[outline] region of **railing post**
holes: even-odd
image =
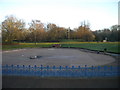
[[[85,77],[87,77],[87,65],[85,65]]]
[[[74,66],[72,66],[72,69],[74,69]]]
[[[61,74],[62,72],[62,66],[60,66],[59,69],[59,76],[63,75]]]
[[[59,68],[61,71],[62,67],[62,66],[60,66]]]
[[[19,68],[19,65],[17,65],[17,68]]]
[[[31,67],[29,64],[28,69],[28,75],[31,75],[30,67]]]
[[[41,71],[43,69],[43,65],[41,65]]]
[[[68,66],[66,66],[65,69],[65,74],[67,77],[68,74],[68,70],[67,72]]]
[[[104,76],[106,76],[106,72],[107,66],[104,66]]]
[[[28,66],[29,71],[31,66],[29,65],[28,65]]]
[[[49,69],[49,65],[47,65],[47,71]]]
[[[40,69],[41,67],[41,76],[43,76],[43,65],[41,65]]]
[[[79,66],[78,66],[78,77],[80,77],[81,73],[80,75],[81,71],[81,67]]]
[[[9,68],[7,63],[5,67],[7,74],[9,74]],[[6,68],[7,68],[7,69],[6,70]]]
[[[97,76],[100,76],[101,75],[100,70],[100,66],[96,67],[98,68],[97,72]]]
[[[34,64],[35,72],[34,70],[34,75],[36,75],[36,70],[37,66],[35,65]]]
[[[80,66],[78,66],[78,69],[80,69]]]
[[[72,71],[71,77],[72,76],[73,78],[75,74],[74,70],[75,72],[75,67],[73,65],[72,68],[71,67]]]
[[[112,76],[114,72],[112,71],[114,71],[112,66],[110,66],[110,71],[112,74]]]
[[[111,72],[113,68],[111,65],[110,68]]]
[[[13,69],[14,65],[12,63],[11,68],[12,66],[11,74],[13,74],[14,70]]]
[[[22,71],[24,76],[25,70],[25,65],[23,65],[23,70]]]
[[[53,76],[57,75],[56,74],[56,69],[55,71],[56,68],[54,64],[53,69]]]
[[[54,69],[57,67],[53,66],[53,70]]]
[[[94,66],[91,66],[91,73],[92,71],[91,75],[93,78],[94,74]]]
[[[92,71],[94,68],[94,66],[92,66]]]
[[[47,67],[47,76],[49,76],[49,65],[47,65],[46,69]]]
[[[64,67],[67,69],[68,69],[68,66]]]
[[[15,65],[11,65],[13,71],[13,66]]]
[[[17,73],[19,76],[19,65],[17,65],[16,75]]]

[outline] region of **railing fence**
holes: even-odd
[[[71,66],[73,67],[66,66],[62,67],[64,66],[55,67],[57,66],[42,66],[44,65],[39,66],[39,67],[35,65],[36,66],[32,66],[28,65],[30,66],[20,65],[6,65],[2,66],[2,75],[10,75],[25,76],[34,76],[49,77],[105,77],[120,76],[120,71],[119,73],[120,67],[116,66],[100,66],[94,67],[96,66],[87,67],[87,65],[84,66],[86,67],[82,67],[78,66],[79,67]]]

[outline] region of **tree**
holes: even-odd
[[[50,41],[59,41],[60,39],[64,39],[66,36],[67,29],[63,28],[64,27],[59,27],[54,24],[49,23],[47,26],[47,31],[48,29],[47,34],[47,39]]]
[[[94,40],[95,37],[91,30],[90,31],[89,25],[86,25],[84,21],[84,25],[79,26],[77,30],[75,31],[77,31],[76,36],[77,34],[77,39],[82,39],[84,41],[89,41]]]
[[[4,44],[4,42],[7,43],[12,43],[14,39],[15,40],[20,40],[22,37],[22,33],[24,30],[25,25],[24,21],[20,19],[18,20],[16,17],[12,16],[7,16],[6,18],[2,23],[2,40]]]
[[[101,34],[102,31],[100,30],[95,30],[97,31],[92,31],[95,36],[95,41],[102,41],[103,39],[101,38],[103,38]]]
[[[111,31],[110,40],[113,41],[120,41],[120,35],[119,37],[120,33],[120,25],[115,25],[111,26]]]
[[[29,29],[30,33],[29,31],[30,34],[29,35],[30,41],[34,42],[32,41],[36,42],[34,43],[39,42],[45,40],[46,34],[45,30],[44,29],[44,24],[39,20],[32,20],[32,22],[28,25],[30,26]]]
[[[93,32],[95,36],[95,40],[97,41],[101,41],[105,40],[106,37],[107,39],[107,41],[120,41],[120,35],[119,37],[120,31],[120,25],[113,25],[113,27],[112,25],[110,29],[107,28],[102,30],[97,30]]]

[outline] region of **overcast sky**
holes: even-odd
[[[0,21],[1,23],[4,19],[5,21],[5,16],[13,15],[19,19],[23,19],[27,23],[31,22],[31,20],[36,19],[46,24],[49,23],[54,23],[59,26],[68,28],[69,26],[71,29],[76,28],[80,25],[82,21],[87,20],[85,21],[89,21],[91,29],[92,30],[96,30],[100,29],[109,28],[113,25],[118,24],[118,1],[120,0],[0,0]]]

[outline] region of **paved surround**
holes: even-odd
[[[95,66],[108,64],[113,62],[116,60],[112,57],[107,55],[105,55],[94,53],[80,51],[79,49],[71,49],[61,48],[63,49],[59,48],[37,48],[35,49],[24,49],[8,51],[3,51],[2,56],[2,64],[5,65],[5,64],[12,65],[10,64],[17,65],[36,65],[38,66],[43,65],[47,66],[46,65],[54,66],[52,65],[61,66],[59,65],[66,66],[83,66],[87,65],[88,66],[93,66],[91,65]],[[34,55],[41,56],[41,58],[35,59],[31,59],[28,57],[32,56],[36,56]]]

